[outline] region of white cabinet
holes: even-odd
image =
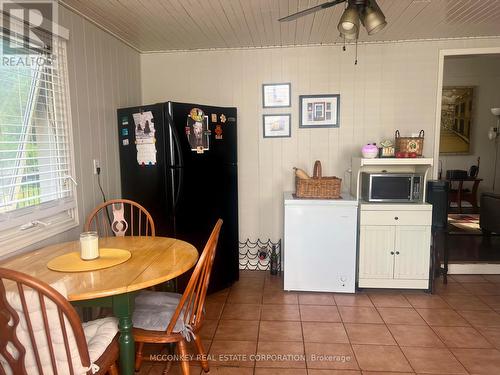
[[[429,277],[431,231],[430,226],[419,225],[421,226],[402,226],[396,227],[395,234],[394,275],[394,279],[409,280],[423,280],[428,281]]]
[[[394,257],[392,254],[394,247],[394,241],[395,227],[391,226],[376,226],[366,225],[360,227],[360,247],[359,270],[360,278],[385,280],[393,278],[394,266]]]
[[[404,288],[427,289],[429,285],[430,250],[432,211],[432,206],[428,204],[389,205],[385,204],[362,204],[360,211],[360,238],[358,276],[358,287],[389,288]]]
[[[301,291],[342,292],[353,293],[355,289],[356,269],[356,249],[358,202],[345,197],[340,200],[318,200],[294,199],[290,193],[286,193],[284,203],[284,289]]]

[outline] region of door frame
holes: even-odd
[[[475,55],[496,54],[500,54],[500,47],[489,47],[485,48],[476,48],[454,49],[444,49],[439,51],[438,70],[438,81],[436,97],[436,103],[434,149],[434,158],[433,179],[437,179],[438,175],[439,167],[438,168],[439,160],[440,132],[442,91],[443,84],[444,60],[446,56]]]

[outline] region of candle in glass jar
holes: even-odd
[[[90,260],[98,258],[99,256],[98,237],[97,232],[85,232],[80,234],[80,253],[81,259],[86,260]]]

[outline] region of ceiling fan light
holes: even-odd
[[[354,27],[356,26],[352,23],[348,22],[343,22],[342,21],[341,28],[346,31],[349,31]]]
[[[341,33],[340,36],[341,37],[346,39],[344,40],[355,40],[359,38],[359,32],[358,32],[354,34],[345,34]]]
[[[346,36],[349,35],[356,35],[359,29],[360,21],[358,12],[354,6],[348,6],[343,13],[341,17],[338,25],[338,29],[341,34]]]
[[[368,35],[372,35],[378,32],[384,28],[387,24],[386,20],[384,15],[378,6],[375,0],[370,0],[368,5],[365,9],[361,18],[363,24],[367,31]]]

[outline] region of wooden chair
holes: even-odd
[[[87,219],[85,225],[85,231],[97,231],[99,236],[104,237],[113,236],[155,236],[155,228],[153,219],[147,210],[139,204],[133,201],[125,199],[113,199],[105,202],[96,207],[90,214]]]
[[[462,202],[464,201],[468,202],[472,205],[474,213],[478,212],[477,195],[478,191],[478,187],[482,179],[474,178],[468,178],[464,179],[447,179],[450,181],[450,185],[452,188],[453,182],[458,182],[458,189],[450,189],[449,196],[449,208],[452,202],[456,202],[458,209],[458,213],[462,214]],[[464,188],[464,182],[473,182],[472,190]]]
[[[136,298],[133,320],[134,326],[133,333],[137,348],[136,355],[136,372],[140,369],[143,360],[148,358],[142,355],[144,344],[160,344],[175,343],[181,358],[181,368],[184,375],[189,375],[189,361],[187,357],[187,343],[193,339],[200,358],[201,365],[205,372],[210,371],[204,347],[198,334],[203,322],[205,300],[220,231],[223,221],[219,218],[200,257],[183,294],[160,292],[142,291]]]
[[[18,375],[26,375],[50,373],[58,374],[118,374],[116,363],[119,351],[117,336],[117,323],[114,317],[82,324],[75,310],[62,294],[49,285],[28,275],[10,269],[0,268],[0,374],[12,373]],[[59,284],[60,289],[64,289],[64,283]]]

